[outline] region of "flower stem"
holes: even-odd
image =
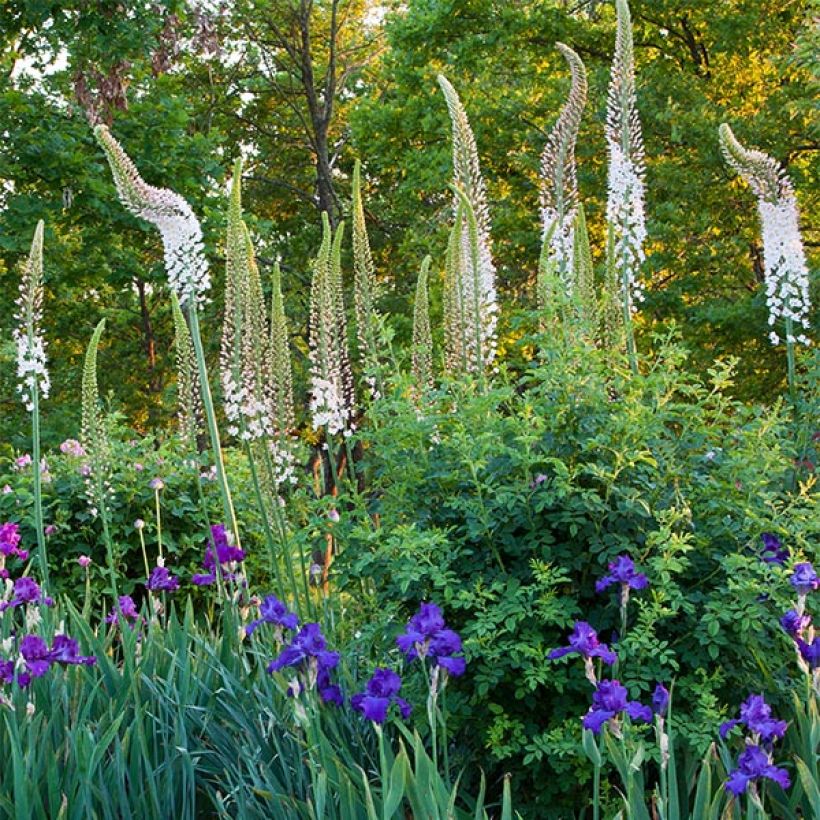
[[[226,523],[233,533],[235,546],[240,547],[241,545],[237,523],[226,474],[222,453],[219,433],[208,376],[200,330],[197,311],[195,305],[189,304],[186,308],[196,357],[203,404],[205,411],[213,455]]]
[[[36,381],[31,387],[32,409],[32,439],[34,510],[35,527],[38,546],[38,556],[41,567],[43,585],[45,589],[49,590],[49,579],[47,549],[44,532],[44,528],[42,504],[41,451],[40,433],[39,390]]]
[[[157,527],[158,553],[161,560],[163,556],[162,543],[161,505],[160,507],[160,491],[157,487],[155,490],[155,503]]]

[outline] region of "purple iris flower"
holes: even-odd
[[[584,728],[591,731],[595,734],[599,734],[604,724],[625,712],[633,721],[652,722],[652,710],[636,701],[628,701],[627,689],[617,680],[599,682],[593,695],[591,708],[582,721]]]
[[[598,594],[613,584],[620,584],[623,588],[639,590],[647,587],[649,582],[646,575],[636,572],[633,560],[627,555],[621,555],[608,564],[609,574],[600,579],[596,582],[595,589]]]
[[[320,697],[324,703],[331,703],[337,706],[342,706],[345,701],[339,686],[332,683],[329,668],[323,667],[318,669],[316,686]]]
[[[119,597],[119,607],[114,607],[106,619],[104,623],[113,624],[118,622],[119,614],[121,612],[126,621],[132,621],[136,622],[139,617],[139,614],[136,605],[131,596],[125,595]],[[132,626],[136,626],[135,622]]]
[[[761,538],[763,545],[760,554],[761,559],[766,563],[782,565],[789,559],[789,548],[783,547],[778,537],[771,533],[762,533]]]
[[[402,718],[406,720],[413,709],[405,700],[398,696],[402,683],[400,676],[392,670],[384,668],[377,668],[366,685],[365,692],[354,695],[351,699],[351,705],[367,719],[382,725],[386,720],[389,708],[394,702],[398,707]]]
[[[0,682],[7,684],[11,684],[14,679],[15,662],[11,660],[6,660],[0,659]]]
[[[202,565],[207,572],[203,574],[197,574],[192,577],[192,583],[202,586],[215,583],[217,577],[216,570],[216,558],[220,563],[222,579],[232,581],[237,576],[231,571],[231,565],[243,561],[246,553],[241,549],[232,545],[229,540],[227,531],[224,525],[220,524],[211,526],[211,535],[210,544],[206,549]],[[216,554],[215,560],[214,550]]]
[[[652,695],[652,710],[657,716],[664,717],[668,708],[670,697],[670,693],[662,683],[658,683]]]
[[[48,658],[51,662],[66,665],[94,665],[98,660],[92,656],[82,656],[78,654],[79,650],[78,642],[66,635],[59,634],[55,636]]]
[[[154,591],[174,592],[178,590],[180,585],[179,578],[171,575],[168,569],[163,566],[154,567],[146,584],[147,589]]]
[[[738,768],[731,772],[724,788],[737,796],[742,795],[750,782],[765,778],[772,780],[784,789],[788,789],[790,785],[790,779],[786,770],[773,765],[770,755],[757,745],[748,745],[738,757]]]
[[[820,585],[820,580],[811,563],[806,562],[795,564],[790,582],[800,596],[805,596],[809,593],[818,589]]]
[[[804,631],[810,627],[812,618],[809,614],[801,614],[792,608],[784,614],[780,620],[781,625],[785,632],[795,640],[801,637]]]
[[[269,674],[287,667],[298,667],[315,659],[319,669],[330,669],[335,668],[339,661],[339,653],[328,651],[326,647],[326,642],[318,623],[309,623],[304,625],[289,646],[285,647],[276,659],[271,662],[268,667]]]
[[[750,695],[740,708],[740,717],[725,722],[720,726],[719,731],[721,738],[725,739],[730,730],[739,725],[743,725],[754,735],[759,735],[762,740],[769,742],[784,736],[787,728],[787,722],[772,718],[771,709],[762,695]]]
[[[812,671],[820,668],[820,637],[816,636],[809,644],[801,639],[797,639],[797,645],[800,655]]]
[[[557,659],[569,654],[576,653],[587,659],[599,656],[608,666],[614,664],[617,659],[616,654],[607,645],[600,642],[596,632],[587,622],[577,621],[569,638],[569,645],[551,650],[548,654],[548,659]]]
[[[49,649],[44,640],[37,635],[27,635],[20,641],[20,652],[25,662],[26,672],[18,674],[18,683],[23,687],[27,686],[32,677],[40,677],[46,673],[50,667]]]
[[[435,603],[422,603],[418,611],[409,621],[405,632],[397,637],[396,642],[398,646],[408,659],[429,657],[434,666],[439,666],[452,676],[462,675],[466,669],[466,661],[462,654],[462,641],[458,634],[447,627],[441,609]]]
[[[15,580],[13,588],[12,598],[7,602],[0,603],[0,612],[4,611],[5,609],[27,604],[42,604],[49,606],[54,602],[51,598],[43,596],[41,589],[35,580],[26,576]]]
[[[259,608],[260,618],[249,623],[246,628],[246,633],[249,637],[262,623],[269,623],[277,626],[280,637],[283,629],[294,631],[299,627],[299,620],[296,614],[289,611],[286,605],[273,595],[268,595],[262,602]]]
[[[0,553],[4,556],[14,556],[18,557],[22,560],[26,560],[28,556],[28,550],[20,550],[21,537],[19,531],[19,524],[9,522],[0,525]]]

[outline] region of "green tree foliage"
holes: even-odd
[[[780,382],[779,354],[768,345],[760,243],[753,198],[729,177],[720,156],[716,130],[722,121],[734,123],[745,141],[760,146],[787,166],[798,191],[808,248],[817,248],[817,132],[812,130],[811,51],[816,40],[805,7],[787,0],[715,3],[700,0],[636,0],[632,4],[639,104],[647,152],[647,302],[638,318],[637,332],[646,347],[651,327],[677,319],[702,366],[727,353],[741,357],[738,391],[747,397],[771,389]],[[505,295],[524,302],[533,298],[539,243],[537,180],[538,158],[570,85],[557,40],[579,53],[589,71],[590,93],[577,145],[580,198],[585,203],[598,264],[604,248],[606,154],[603,133],[606,83],[614,44],[614,9],[609,3],[489,2],[482,0],[412,0],[387,23],[388,48],[368,77],[369,87],[350,116],[354,142],[374,182],[370,203],[380,217],[381,236],[372,236],[384,269],[393,270],[399,297],[409,299],[419,258],[431,251],[442,271],[449,195],[443,183],[449,172],[446,110],[435,102],[435,74],[445,72],[460,92],[474,129],[488,183],[500,287]]]

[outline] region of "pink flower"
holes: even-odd
[[[2,494],[11,494],[13,491],[10,485],[8,484],[7,484],[3,486],[2,490]]]
[[[54,535],[57,531],[57,527],[52,524],[45,526],[44,532],[46,536]]]
[[[25,454],[15,459],[15,467],[19,470],[24,469],[32,464],[32,458],[29,454]]]
[[[76,457],[81,457],[87,454],[79,441],[72,439],[67,439],[60,444],[60,451],[64,454]]]
[[[92,562],[92,560],[89,556],[85,555],[80,555],[77,560],[78,565],[82,568],[88,568]]]
[[[135,462],[133,466],[134,466],[135,471],[140,472],[141,472],[145,469],[143,464],[138,462]]]

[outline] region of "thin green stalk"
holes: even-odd
[[[186,309],[188,316],[190,329],[196,357],[203,404],[205,410],[214,461],[226,523],[234,534],[234,543],[238,548],[241,544],[236,517],[232,501],[223,459],[219,433],[207,370],[196,307],[189,304]],[[221,574],[219,567],[217,574]],[[220,562],[216,561],[217,567]]]
[[[161,505],[160,504],[160,488],[155,488],[155,507],[157,527],[158,554],[161,560],[163,556],[162,541]]]
[[[600,791],[601,769],[601,764],[594,764],[593,791],[593,820],[599,820],[600,814]]]
[[[795,354],[795,346],[793,340],[793,320],[787,316],[785,320],[786,326],[787,373],[788,379],[789,393],[793,408],[796,410],[797,400],[796,377]]]
[[[149,562],[147,557],[147,553],[145,541],[143,533],[143,527],[139,527],[138,532],[141,544],[141,549],[144,562],[145,569],[146,575],[147,580],[150,576],[150,569]]]
[[[622,302],[625,330],[627,351],[631,369],[634,375],[638,375],[638,368],[637,357],[631,311],[631,301],[629,287],[629,279],[628,275],[629,269],[626,260],[626,253],[624,253],[622,276]]]
[[[246,441],[245,446],[257,503],[259,509],[270,557],[271,565],[276,581],[278,595],[284,598],[284,590],[279,570],[274,542],[266,507],[262,493],[255,461],[250,442]]]
[[[41,449],[40,433],[39,392],[36,380],[31,389],[32,405],[32,440],[34,507],[35,528],[38,546],[38,556],[42,574],[42,579],[45,589],[49,589],[49,577],[47,551],[44,529],[44,525],[42,505]]]

